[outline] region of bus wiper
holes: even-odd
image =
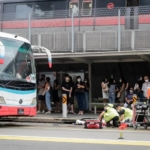
[[[12,85],[7,85],[4,87],[8,88],[22,90],[31,90],[35,89],[35,86],[27,86],[23,85],[25,86]]]
[[[13,80],[9,82],[4,86],[14,88],[29,88],[27,89],[31,88],[35,88],[35,84],[22,81],[17,80]]]

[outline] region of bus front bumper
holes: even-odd
[[[24,107],[16,106],[1,106],[0,104],[0,117],[9,116],[35,116],[36,114],[36,106],[31,107],[29,106],[22,106]]]

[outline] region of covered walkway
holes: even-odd
[[[150,59],[150,55],[149,50],[142,50],[138,51],[133,51],[113,52],[109,52],[101,53],[103,52],[73,53],[52,53],[53,68],[49,69],[47,65],[47,57],[46,53],[39,51],[34,52],[34,56],[36,61],[36,64],[37,72],[47,72],[56,71],[58,79],[62,82],[64,73],[73,72],[78,72],[80,71],[85,73],[85,76],[88,76],[90,82],[89,103],[90,109],[91,111],[91,106],[92,100],[93,102],[95,98],[101,97],[101,93],[100,95],[101,89],[101,83],[102,79],[106,76],[110,78],[111,77],[115,77],[119,78],[120,76],[124,76],[128,78],[127,80],[132,80],[132,83],[136,82],[140,75],[150,75],[150,64],[149,66]],[[116,67],[117,64],[120,67]]]

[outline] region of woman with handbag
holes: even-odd
[[[109,83],[107,78],[105,78],[101,84],[102,90],[103,102],[106,103],[108,99],[108,85]]]
[[[84,105],[85,98],[84,95],[84,89],[85,87],[83,82],[82,81],[80,76],[77,76],[76,82],[75,85],[75,93],[78,105],[79,113],[77,114],[82,115],[83,115]]]

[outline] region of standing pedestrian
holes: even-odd
[[[108,86],[109,91],[108,89],[108,91],[109,103],[114,104],[115,102],[115,92],[116,88],[115,87],[115,82],[114,84],[113,79],[110,79]]]
[[[84,91],[85,87],[84,84],[81,79],[81,76],[77,76],[76,82],[75,85],[75,89],[78,106],[79,112],[78,114],[81,115],[83,115],[84,106],[84,102],[85,98],[84,95]]]
[[[42,73],[41,78],[39,82],[38,89],[39,90],[38,95],[38,109],[37,114],[41,113],[45,113],[45,96],[43,96],[43,93],[45,85],[45,75],[43,74]]]
[[[51,97],[50,92],[50,78],[48,77],[46,77],[46,83],[45,88],[43,94],[44,95],[45,95],[46,104],[48,111],[47,110],[46,114],[51,114],[51,104],[50,95]]]
[[[71,98],[72,90],[72,85],[70,81],[69,75],[67,73],[65,76],[65,79],[62,84],[62,95],[65,94],[66,94],[67,98],[67,106],[69,103],[69,98]]]
[[[144,95],[144,101],[148,99],[149,97],[148,92],[148,88],[150,88],[150,85],[149,78],[150,77],[146,76],[145,75],[144,80],[145,81],[142,86],[142,90]]]
[[[125,101],[125,87],[127,82],[126,81],[124,77],[121,77],[119,80],[119,88],[118,95],[117,95],[119,103],[122,103],[122,105]]]
[[[107,102],[108,98],[108,83],[109,83],[107,78],[104,78],[101,84],[102,89],[103,101],[105,104]]]

